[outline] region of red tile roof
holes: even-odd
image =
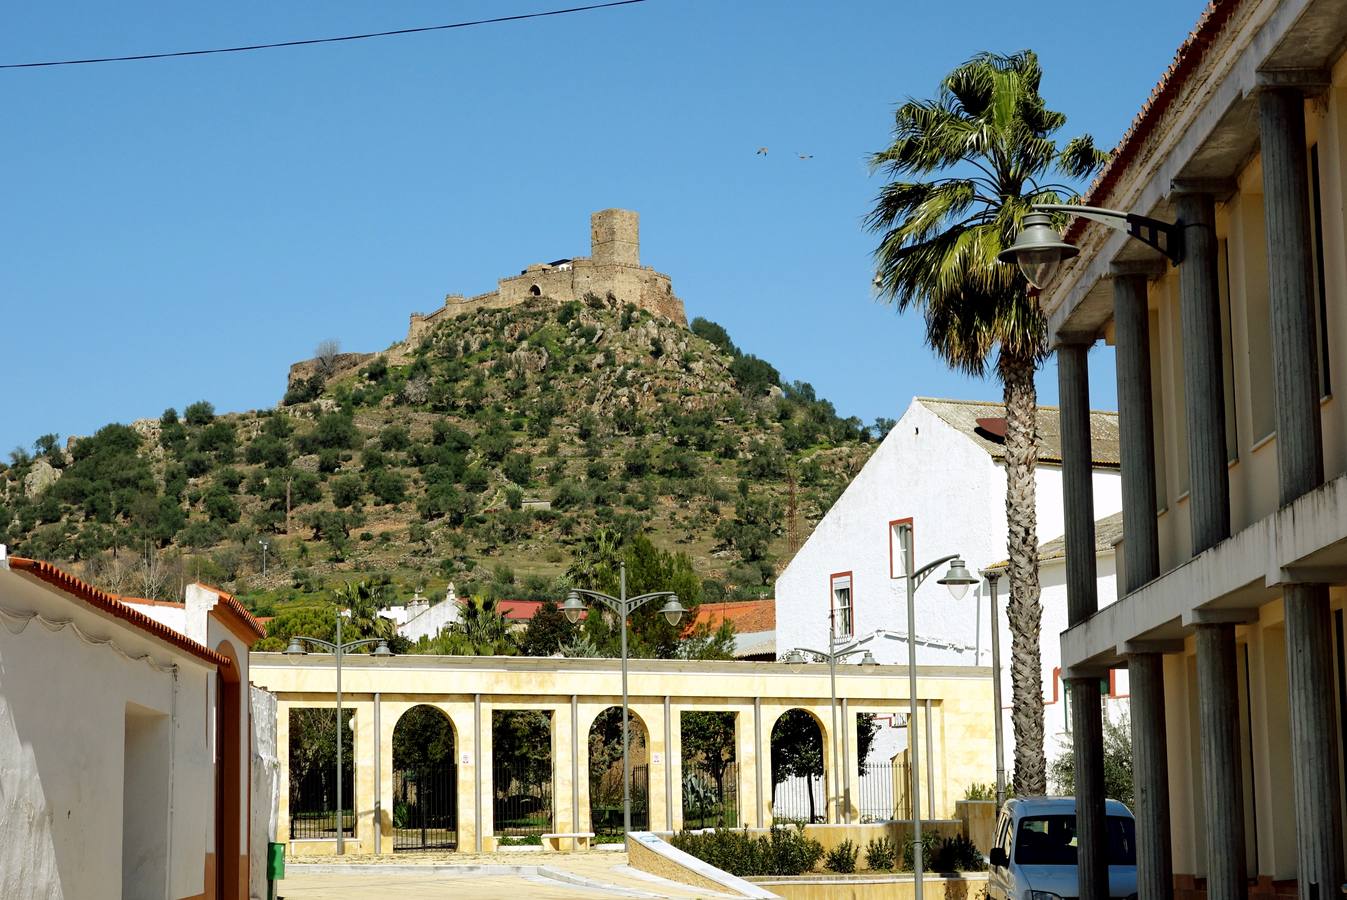
[[[775,605],[773,599],[758,600],[713,602],[704,602],[698,607],[696,616],[690,626],[694,628],[703,624],[711,628],[718,628],[723,622],[728,621],[733,625],[736,633],[743,634],[771,631],[775,630]]]
[[[177,631],[147,616],[116,596],[101,590],[46,562],[19,557],[9,557],[9,569],[23,572],[49,584],[96,609],[108,613],[165,642],[218,667],[227,668],[233,663],[226,657],[194,641]]]
[[[217,594],[220,600],[220,606],[226,614],[226,618],[232,619],[234,624],[252,636],[252,641],[259,640],[266,636],[266,630],[263,624],[255,617],[232,595],[218,588],[208,584],[197,582],[198,585]]]
[[[1100,205],[1137,156],[1145,142],[1193,73],[1203,63],[1207,51],[1220,35],[1242,0],[1211,0],[1192,31],[1178,49],[1172,62],[1155,87],[1116,148],[1110,161],[1100,172],[1086,194],[1085,204]],[[1082,233],[1087,220],[1075,217],[1066,233],[1066,240],[1074,242]]]

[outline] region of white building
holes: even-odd
[[[459,621],[461,612],[461,605],[456,596],[452,582],[448,587],[444,599],[433,605],[417,591],[411,601],[404,605],[391,606],[379,611],[378,615],[395,622],[398,634],[414,643],[423,637],[432,638]]]
[[[248,897],[251,868],[249,826],[252,727],[248,694],[248,646],[262,635],[261,627],[231,596],[200,585],[190,586],[186,605],[134,601],[109,595],[46,563],[8,556],[0,545],[0,896],[42,898],[123,897],[127,898]]]
[[[870,649],[880,664],[906,664],[908,629],[902,547],[905,533],[910,533],[917,566],[948,554],[961,554],[974,574],[1007,558],[1006,479],[1004,464],[1004,405],[999,403],[916,398],[779,577],[776,585],[778,657],[797,647],[828,649],[830,615],[835,611],[839,645]],[[915,639],[919,664],[990,665],[989,599],[985,580],[957,602],[933,578],[917,592]],[[1060,650],[1057,636],[1067,625],[1063,562],[1057,540],[1045,544],[1041,571],[1043,616],[1041,656],[1049,758],[1069,743],[1063,691],[1059,682]],[[1063,533],[1062,475],[1056,408],[1039,407],[1040,450],[1036,473],[1038,535],[1056,538]],[[1093,478],[1095,515],[1108,518],[1121,510],[1116,413],[1095,411],[1091,416],[1095,462]],[[1009,631],[1007,623],[1008,577],[998,583],[1007,759],[1013,759],[1013,734],[1010,725]],[[1101,602],[1116,595],[1112,544],[1100,547],[1098,568]],[[903,729],[883,728],[877,736],[871,759],[887,760],[906,744]]]

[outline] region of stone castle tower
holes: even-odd
[[[616,265],[639,266],[639,214],[629,210],[609,209],[591,214],[591,257],[595,265]]]
[[[496,290],[470,297],[459,294],[448,295],[442,308],[428,314],[412,313],[407,342],[414,342],[437,322],[481,310],[513,307],[534,298],[544,298],[560,303],[579,300],[591,294],[604,298],[611,297],[619,305],[630,303],[653,314],[686,325],[686,317],[682,301],[673,293],[670,277],[640,263],[639,214],[631,210],[609,209],[592,213],[590,223],[591,255],[528,265],[519,274],[499,279]]]

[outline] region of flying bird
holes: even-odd
[[[756,151],[756,155],[765,156],[768,154],[768,147],[761,147]]]
[[[810,154],[797,153],[799,159],[804,160],[812,159],[814,155]]]

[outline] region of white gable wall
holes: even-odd
[[[1004,475],[989,455],[915,400],[780,576],[776,584],[778,655],[798,646],[827,650],[831,574],[851,570],[855,629],[858,637],[880,630],[907,634],[905,581],[891,577],[889,521],[912,517],[917,565],[939,556],[960,551],[972,566],[990,564],[1002,558],[1005,532],[1004,495]],[[953,612],[949,592],[931,582],[917,593],[918,635],[934,637],[969,648],[965,650],[919,647],[919,663],[972,663],[977,630],[970,598],[963,602],[962,616]],[[906,646],[883,640],[873,650],[881,663],[906,662]],[[986,523],[972,529],[968,523]]]
[[[973,573],[1006,559],[1005,469],[986,450],[915,400],[776,581],[778,657],[799,646],[827,650],[831,575],[851,571],[856,640],[884,664],[907,664],[906,581],[891,576],[889,522],[911,517],[917,566],[951,553],[961,553]],[[943,566],[916,593],[918,664],[991,664],[987,583],[977,585],[957,604],[937,581]],[[1060,655],[1059,634],[1066,626],[1064,564],[1059,559],[1041,572],[1043,613],[1041,654],[1045,700],[1051,702]],[[1044,542],[1063,534],[1061,467],[1041,464],[1036,469],[1038,536]],[[1107,517],[1122,509],[1119,471],[1100,468],[1093,473],[1095,518]],[[1009,590],[1008,578],[1001,578],[998,586],[1005,705],[1010,706],[1010,635],[1005,613]],[[1113,553],[1098,556],[1100,605],[1116,599]],[[1061,701],[1047,708],[1048,758],[1059,748],[1065,725]],[[906,743],[902,733],[885,730],[877,740],[873,759],[885,759]],[[1008,767],[1014,733],[1005,715]]]

